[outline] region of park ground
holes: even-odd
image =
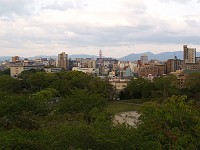
[[[142,104],[138,104],[126,102],[109,102],[109,103],[106,110],[107,110],[107,112],[114,114],[113,122],[114,124],[118,124],[118,123],[120,124],[125,123],[129,125],[134,126],[137,124],[139,116],[141,115],[137,113],[137,111],[141,105]]]
[[[109,102],[107,107],[106,110],[108,112],[114,114],[122,113],[123,112],[136,111],[140,108],[141,104],[138,104],[126,102]]]

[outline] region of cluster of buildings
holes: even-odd
[[[179,59],[175,56],[173,59],[169,59],[164,62],[157,60],[148,60],[148,55],[142,55],[140,60],[130,61],[122,61],[112,58],[106,58],[102,57],[102,51],[100,50],[99,54],[99,58],[96,59],[92,58],[77,58],[73,59],[69,58],[67,53],[63,52],[58,55],[57,59],[47,58],[39,58],[31,60],[27,59],[22,59],[18,56],[12,57],[11,61],[5,61],[0,63],[0,69],[10,68],[12,77],[16,77],[23,71],[33,69],[42,69],[49,73],[58,72],[63,71],[61,70],[81,71],[88,74],[91,74],[102,77],[108,76],[111,84],[113,84],[116,88],[116,90],[120,90],[124,88],[130,80],[135,77],[142,77],[150,79],[164,75],[169,74],[175,74],[180,82],[181,87],[184,83],[185,76],[183,72],[187,70],[192,71],[196,71],[200,70],[200,57],[196,57],[196,48],[190,48],[189,49],[187,45],[183,45],[183,60]]]

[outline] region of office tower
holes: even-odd
[[[65,54],[65,52],[61,52],[63,53],[58,54],[58,67],[60,67],[66,70],[68,70],[68,54]]]
[[[19,61],[19,56],[16,56],[12,57],[12,62],[16,62]]]
[[[148,63],[148,56],[144,54],[145,55],[142,55],[140,59],[142,64],[144,65],[144,64]]]
[[[187,45],[183,45],[183,56],[184,62],[185,64],[192,63],[196,63],[196,48],[188,48]]]

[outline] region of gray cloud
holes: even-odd
[[[7,16],[9,17],[15,15],[28,15],[30,13],[28,9],[29,9],[28,6],[30,4],[34,1],[30,0],[26,1],[28,0],[1,0],[0,3],[0,16]]]
[[[109,7],[104,10],[94,10],[90,8],[82,9],[82,7],[85,7],[84,3],[78,3],[79,0],[68,0],[56,2],[56,1],[47,2],[43,1],[37,4],[32,1],[24,0],[0,0],[0,29],[0,38],[1,48],[19,49],[43,49],[46,47],[51,49],[69,46],[70,47],[113,47],[130,46],[139,43],[149,43],[172,44],[177,44],[188,43],[200,45],[200,36],[198,36],[200,27],[199,16],[195,11],[190,17],[191,14],[175,19],[169,15],[167,19],[162,18],[162,11],[159,17],[152,16],[147,7],[149,7],[141,3],[133,3],[127,0],[128,3],[123,3],[124,6],[120,5],[119,4],[120,10],[113,9],[116,13],[109,12]],[[34,9],[30,9],[30,4],[34,3],[34,7],[37,5],[38,14],[34,16],[24,17],[22,16],[30,15],[30,12]],[[11,16],[17,16],[15,22],[9,21]],[[69,9],[79,9],[76,13],[76,11],[65,12]],[[172,0],[159,0],[163,2],[172,2]],[[176,2],[182,2],[186,0],[176,0]],[[58,10],[61,12],[54,12],[54,10]],[[110,7],[112,7],[112,3],[110,2]],[[55,14],[60,16],[56,18]],[[104,8],[104,4],[100,7]]]
[[[200,28],[200,25],[198,21],[194,19],[189,19],[184,21],[190,26],[194,28]]]
[[[176,2],[184,4],[191,1],[187,0],[160,0],[160,2]]]
[[[24,43],[34,43],[34,45],[45,46],[61,45],[64,46],[66,45],[74,47],[84,47],[91,46],[95,47],[118,46],[128,46],[132,45],[136,43],[153,43],[174,44],[187,43],[196,44],[200,44],[200,36],[194,35],[186,35],[180,31],[171,31],[167,24],[165,27],[162,22],[156,25],[145,24],[136,26],[135,27],[127,26],[103,27],[98,27],[81,24],[82,25],[72,24],[63,24],[59,25],[55,24],[46,24],[41,22],[40,24],[36,22],[29,30],[23,30],[23,28],[17,30],[14,28],[7,30],[6,34],[0,36],[0,40],[9,41],[9,43],[3,45],[9,47],[11,42],[13,47],[23,47]],[[161,27],[162,30],[157,31],[157,27]]]
[[[85,6],[88,6],[81,1],[79,0],[66,0],[62,3],[59,3],[59,1],[55,1],[54,3],[45,5],[43,6],[42,7],[43,10],[47,9],[52,10],[67,11],[65,10],[72,9],[80,9]]]
[[[55,10],[65,11],[69,9],[73,9],[76,8],[76,7],[73,2],[69,1],[71,2],[68,2],[63,4],[59,4],[55,3],[50,5],[44,6],[43,5],[42,9],[46,9]]]
[[[144,5],[146,4],[141,1],[138,3],[134,3],[134,1],[127,1],[123,3],[125,4],[124,5],[125,9],[129,9],[130,10],[136,14],[144,14],[147,9],[146,5]]]
[[[200,36],[191,35],[187,36],[178,32],[171,31],[165,27],[166,28],[161,31],[157,32],[155,31],[156,27],[154,26],[150,26],[146,25],[135,27],[122,26],[110,27],[97,27],[81,25],[82,26],[74,25],[68,25],[67,28],[62,27],[58,28],[61,30],[54,31],[50,31],[51,27],[44,30],[48,30],[49,35],[48,35],[47,40],[46,42],[45,36],[43,42],[47,44],[48,43],[54,43],[65,44],[73,46],[84,46],[82,47],[91,46],[96,46],[100,47],[107,46],[116,46],[131,45],[135,43],[141,43],[139,42],[148,43],[163,43],[165,44],[170,43],[175,44],[184,43],[182,42],[187,43],[189,42],[195,44],[200,44]],[[68,36],[64,34],[65,31],[69,31],[74,34],[76,35],[73,36]],[[35,38],[36,41],[40,38]]]

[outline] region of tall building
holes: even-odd
[[[186,70],[200,70],[200,64],[199,59],[200,58],[196,57],[196,48],[188,48],[187,45],[184,45],[183,48],[183,55],[184,61],[183,59],[184,63],[183,68]]]
[[[19,61],[19,56],[16,56],[12,57],[12,62],[16,62]]]
[[[165,64],[166,64],[166,74],[168,74],[172,72],[176,72],[174,71],[179,70],[183,68],[183,60],[179,59],[177,59],[176,55],[174,59],[168,59]]]
[[[63,53],[58,54],[58,67],[62,68],[66,70],[68,70],[69,66],[68,68],[68,54],[65,54],[65,52],[61,52]]]
[[[196,48],[188,48],[187,45],[183,45],[183,56],[184,62],[185,64],[192,63],[196,63]]]
[[[148,56],[144,54],[145,55],[142,55],[140,59],[142,64],[143,65],[148,63]]]

